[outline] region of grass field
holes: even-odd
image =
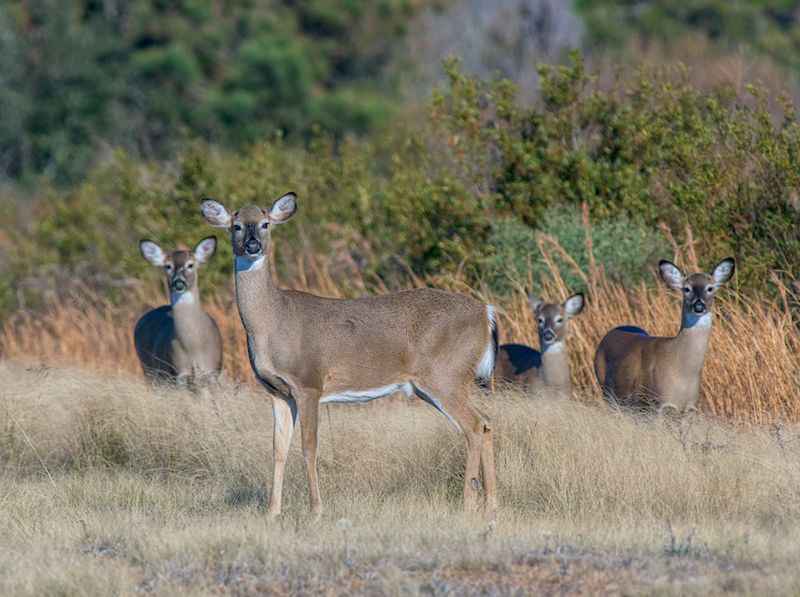
[[[677,331],[680,300],[657,285],[624,288],[594,266],[583,280],[589,306],[571,325],[570,354],[576,391],[574,400],[560,401],[506,391],[476,398],[493,420],[497,445],[499,525],[490,531],[483,520],[461,513],[464,442],[434,410],[418,402],[395,398],[363,406],[331,406],[322,411],[319,466],[325,513],[318,523],[308,517],[306,480],[297,438],[289,460],[282,518],[270,522],[265,515],[271,477],[272,417],[268,396],[252,382],[239,315],[230,299],[208,299],[205,304],[221,327],[226,350],[223,385],[205,396],[147,387],[142,381],[129,336],[135,320],[157,294],[145,291],[114,305],[86,292],[37,312],[20,312],[3,322],[0,343],[0,594],[38,595],[181,594],[522,594],[798,594],[800,583],[800,404],[798,400],[800,336],[793,312],[797,297],[777,281],[778,301],[743,296],[734,284],[717,299],[716,317],[704,375],[701,415],[683,422],[637,420],[610,410],[600,399],[591,368],[595,345],[615,324],[636,323],[659,335]],[[469,293],[498,306],[502,340],[537,344],[534,322],[522,292],[503,300],[451,278],[410,281]],[[304,259],[311,265],[287,285],[331,296],[349,295],[315,259]],[[562,299],[570,293],[554,268],[552,278],[536,290],[548,300]],[[700,269],[690,251],[686,270]]]
[[[38,595],[327,593],[414,594],[508,594],[534,591],[541,594],[704,594],[711,593],[792,594],[800,590],[800,548],[795,539],[800,528],[800,430],[794,427],[735,427],[701,417],[683,425],[633,420],[594,405],[509,394],[477,398],[495,421],[501,520],[491,533],[480,518],[470,519],[460,512],[464,441],[430,407],[401,400],[368,406],[332,407],[322,418],[320,472],[326,512],[317,524],[308,519],[304,469],[297,445],[290,456],[282,519],[269,522],[264,514],[271,468],[271,410],[264,394],[246,384],[220,390],[205,398],[170,390],[152,391],[135,378],[6,363],[0,367],[0,594]]]

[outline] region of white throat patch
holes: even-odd
[[[190,305],[195,303],[195,298],[193,293],[188,291],[180,293],[176,293],[174,292],[170,294],[171,304],[173,307],[181,305]]]
[[[685,329],[698,328],[710,328],[712,324],[712,315],[710,311],[702,315],[698,315],[690,312],[684,315],[683,326]]]
[[[262,255],[255,259],[243,256],[235,256],[235,272],[239,272],[256,271],[261,269],[264,263],[265,257]]]
[[[543,348],[543,353],[552,354],[564,352],[565,346],[563,341],[559,341],[551,344]]]

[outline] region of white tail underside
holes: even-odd
[[[487,305],[487,319],[489,327],[490,335],[489,341],[486,349],[476,368],[476,375],[478,379],[487,380],[491,378],[494,369],[496,353],[494,343],[494,335],[496,327],[496,317],[493,305]]]

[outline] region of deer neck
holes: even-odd
[[[176,335],[184,344],[192,344],[194,336],[200,333],[198,323],[204,318],[205,314],[202,308],[199,291],[196,283],[193,287],[181,293],[171,293],[170,299]]]
[[[542,350],[542,357],[541,376],[545,385],[557,388],[569,389],[571,386],[571,381],[569,361],[565,342],[562,340],[549,345]]]
[[[690,312],[683,312],[680,331],[674,339],[678,357],[683,363],[683,370],[687,371],[698,372],[702,369],[710,338],[713,319],[711,311],[699,316]]]
[[[242,321],[248,335],[254,335],[264,331],[270,327],[270,317],[274,313],[281,296],[280,292],[274,280],[271,261],[265,254],[254,260],[243,257],[235,256],[235,290],[237,303]]]

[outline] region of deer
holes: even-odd
[[[319,405],[361,403],[390,396],[398,391],[431,405],[465,436],[467,448],[464,481],[464,507],[467,512],[478,511],[479,471],[483,473],[484,511],[491,524],[496,520],[497,500],[492,427],[487,417],[471,403],[470,388],[478,380],[491,380],[497,349],[497,327],[494,308],[467,296],[428,287],[352,299],[335,299],[278,287],[274,272],[271,237],[273,227],[287,222],[298,211],[295,192],[278,197],[268,209],[250,203],[231,214],[221,202],[206,198],[200,208],[208,224],[229,230],[234,255],[235,297],[247,340],[250,363],[256,377],[272,397],[273,423],[273,477],[268,513],[270,519],[281,514],[284,473],[290,443],[299,419],[312,518],[319,520],[322,510],[317,468]]]
[[[659,264],[659,275],[668,288],[682,293],[682,314],[679,332],[673,337],[652,337],[644,329],[634,326],[626,326],[613,329],[600,341],[594,360],[595,374],[608,404],[649,412],[684,415],[696,412],[701,386],[701,376],[710,338],[713,317],[712,306],[718,290],[732,278],[735,270],[735,260],[729,257],[719,262],[710,273],[693,273],[687,276],[672,262],[663,259]]]
[[[170,304],[151,309],[141,316],[134,328],[134,343],[145,377],[152,382],[172,382],[181,387],[197,387],[216,380],[222,368],[222,339],[217,325],[213,318],[204,311],[201,304],[198,283],[198,269],[214,255],[217,242],[214,236],[201,239],[192,252],[182,247],[167,254],[157,243],[147,239],[140,240],[139,248],[143,258],[152,265],[163,269],[170,298]]]
[[[495,379],[499,382],[528,389],[536,389],[551,392],[556,396],[567,397],[571,395],[571,375],[566,342],[570,320],[582,312],[585,302],[583,294],[577,292],[561,303],[547,303],[535,296],[528,296],[529,304],[537,323],[541,352],[523,344],[504,344],[499,347],[495,372]]]

